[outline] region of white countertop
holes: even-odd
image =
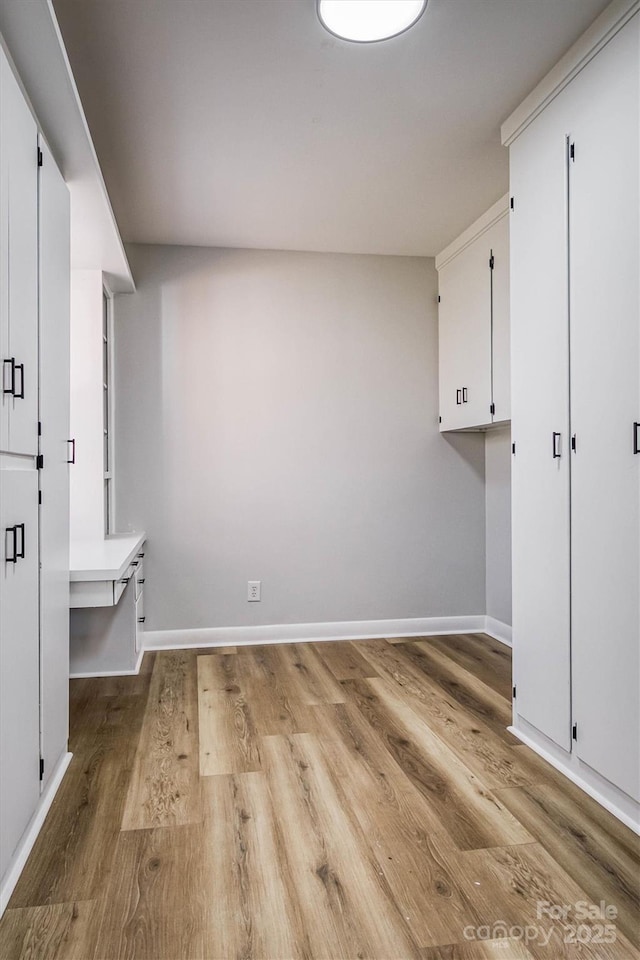
[[[118,580],[123,577],[129,565],[141,548],[146,538],[145,532],[110,535],[102,540],[72,541],[70,545],[70,581],[80,581]]]

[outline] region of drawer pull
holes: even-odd
[[[143,616],[138,618],[137,617],[137,622],[141,624],[143,624],[144,623],[146,618]]]

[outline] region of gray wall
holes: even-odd
[[[486,433],[485,443],[486,509],[486,614],[509,625],[512,623],[511,578],[511,442],[510,427]]]
[[[149,538],[145,596],[147,630],[478,614],[485,609],[485,558],[484,437],[471,435],[443,439],[437,429],[437,338],[436,275],[432,259],[149,246],[129,248],[138,291],[116,301],[116,467],[118,528],[145,528]],[[249,579],[262,580],[262,603],[246,602]]]

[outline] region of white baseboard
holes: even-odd
[[[119,676],[131,676],[138,675],[144,654],[145,648],[143,647],[139,652],[137,661],[134,668],[127,670],[115,670],[109,671],[105,670],[101,671],[70,673],[70,679],[84,679]]]
[[[485,618],[486,622],[485,631],[488,635],[510,647],[512,646],[512,626],[487,615]]]
[[[508,727],[509,731],[523,743],[530,748],[634,832],[640,836],[640,804],[614,786],[584,764],[574,755],[565,752],[520,718],[519,724],[526,724],[526,730],[514,725]]]
[[[10,898],[37,838],[73,755],[68,752],[62,755],[45,789],[40,798],[39,804],[21,840],[8,869],[0,883],[0,918],[4,912]]]
[[[143,635],[144,650],[153,650],[207,647],[344,640],[377,639],[486,632],[486,615],[470,615],[454,617],[414,618],[408,619],[292,624],[153,631],[145,631]]]

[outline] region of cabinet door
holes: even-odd
[[[510,391],[511,372],[510,367],[510,315],[509,292],[509,218],[506,214],[486,232],[483,238],[489,253],[493,258],[493,267],[491,277],[491,335],[492,357],[492,401],[494,405],[493,422],[509,421],[511,414]]]
[[[441,430],[470,428],[491,423],[491,322],[489,250],[482,237],[470,244],[439,270],[439,353]]]
[[[0,58],[0,216],[2,270],[2,325],[4,329],[2,348],[2,449],[17,453],[35,455],[37,451],[38,355],[37,193],[38,177],[37,150],[37,127],[6,59],[3,54]],[[5,393],[4,389],[12,389],[14,393]]]
[[[45,463],[40,473],[42,500],[40,515],[41,584],[40,591],[41,627],[42,708],[42,750],[45,783],[66,746],[68,734],[69,617],[69,404],[69,287],[70,281],[69,192],[45,143],[41,145],[43,159],[39,181],[40,361],[40,419],[42,424],[41,449]]]
[[[570,747],[570,591],[568,295],[567,284],[566,152],[565,125],[558,98],[523,133],[510,148],[511,191],[515,201],[510,220],[512,417],[512,437],[516,449],[512,461],[512,535],[514,680],[517,690],[515,712],[567,751]]]
[[[634,798],[640,800],[640,659],[640,455],[633,452],[633,422],[640,420],[639,314],[638,267],[640,260],[638,209],[639,132],[638,15],[594,59],[572,84],[581,96],[571,131],[575,159],[570,164],[571,388],[572,429],[576,437],[576,449],[572,457],[572,632],[574,719],[577,723],[576,753],[582,760]]]
[[[39,684],[38,603],[38,478],[35,469],[11,469],[5,460],[0,469],[0,772],[0,877],[4,874],[26,827],[37,806],[40,790],[39,765]],[[12,563],[16,553],[25,555]],[[23,530],[11,529],[23,525]]]

